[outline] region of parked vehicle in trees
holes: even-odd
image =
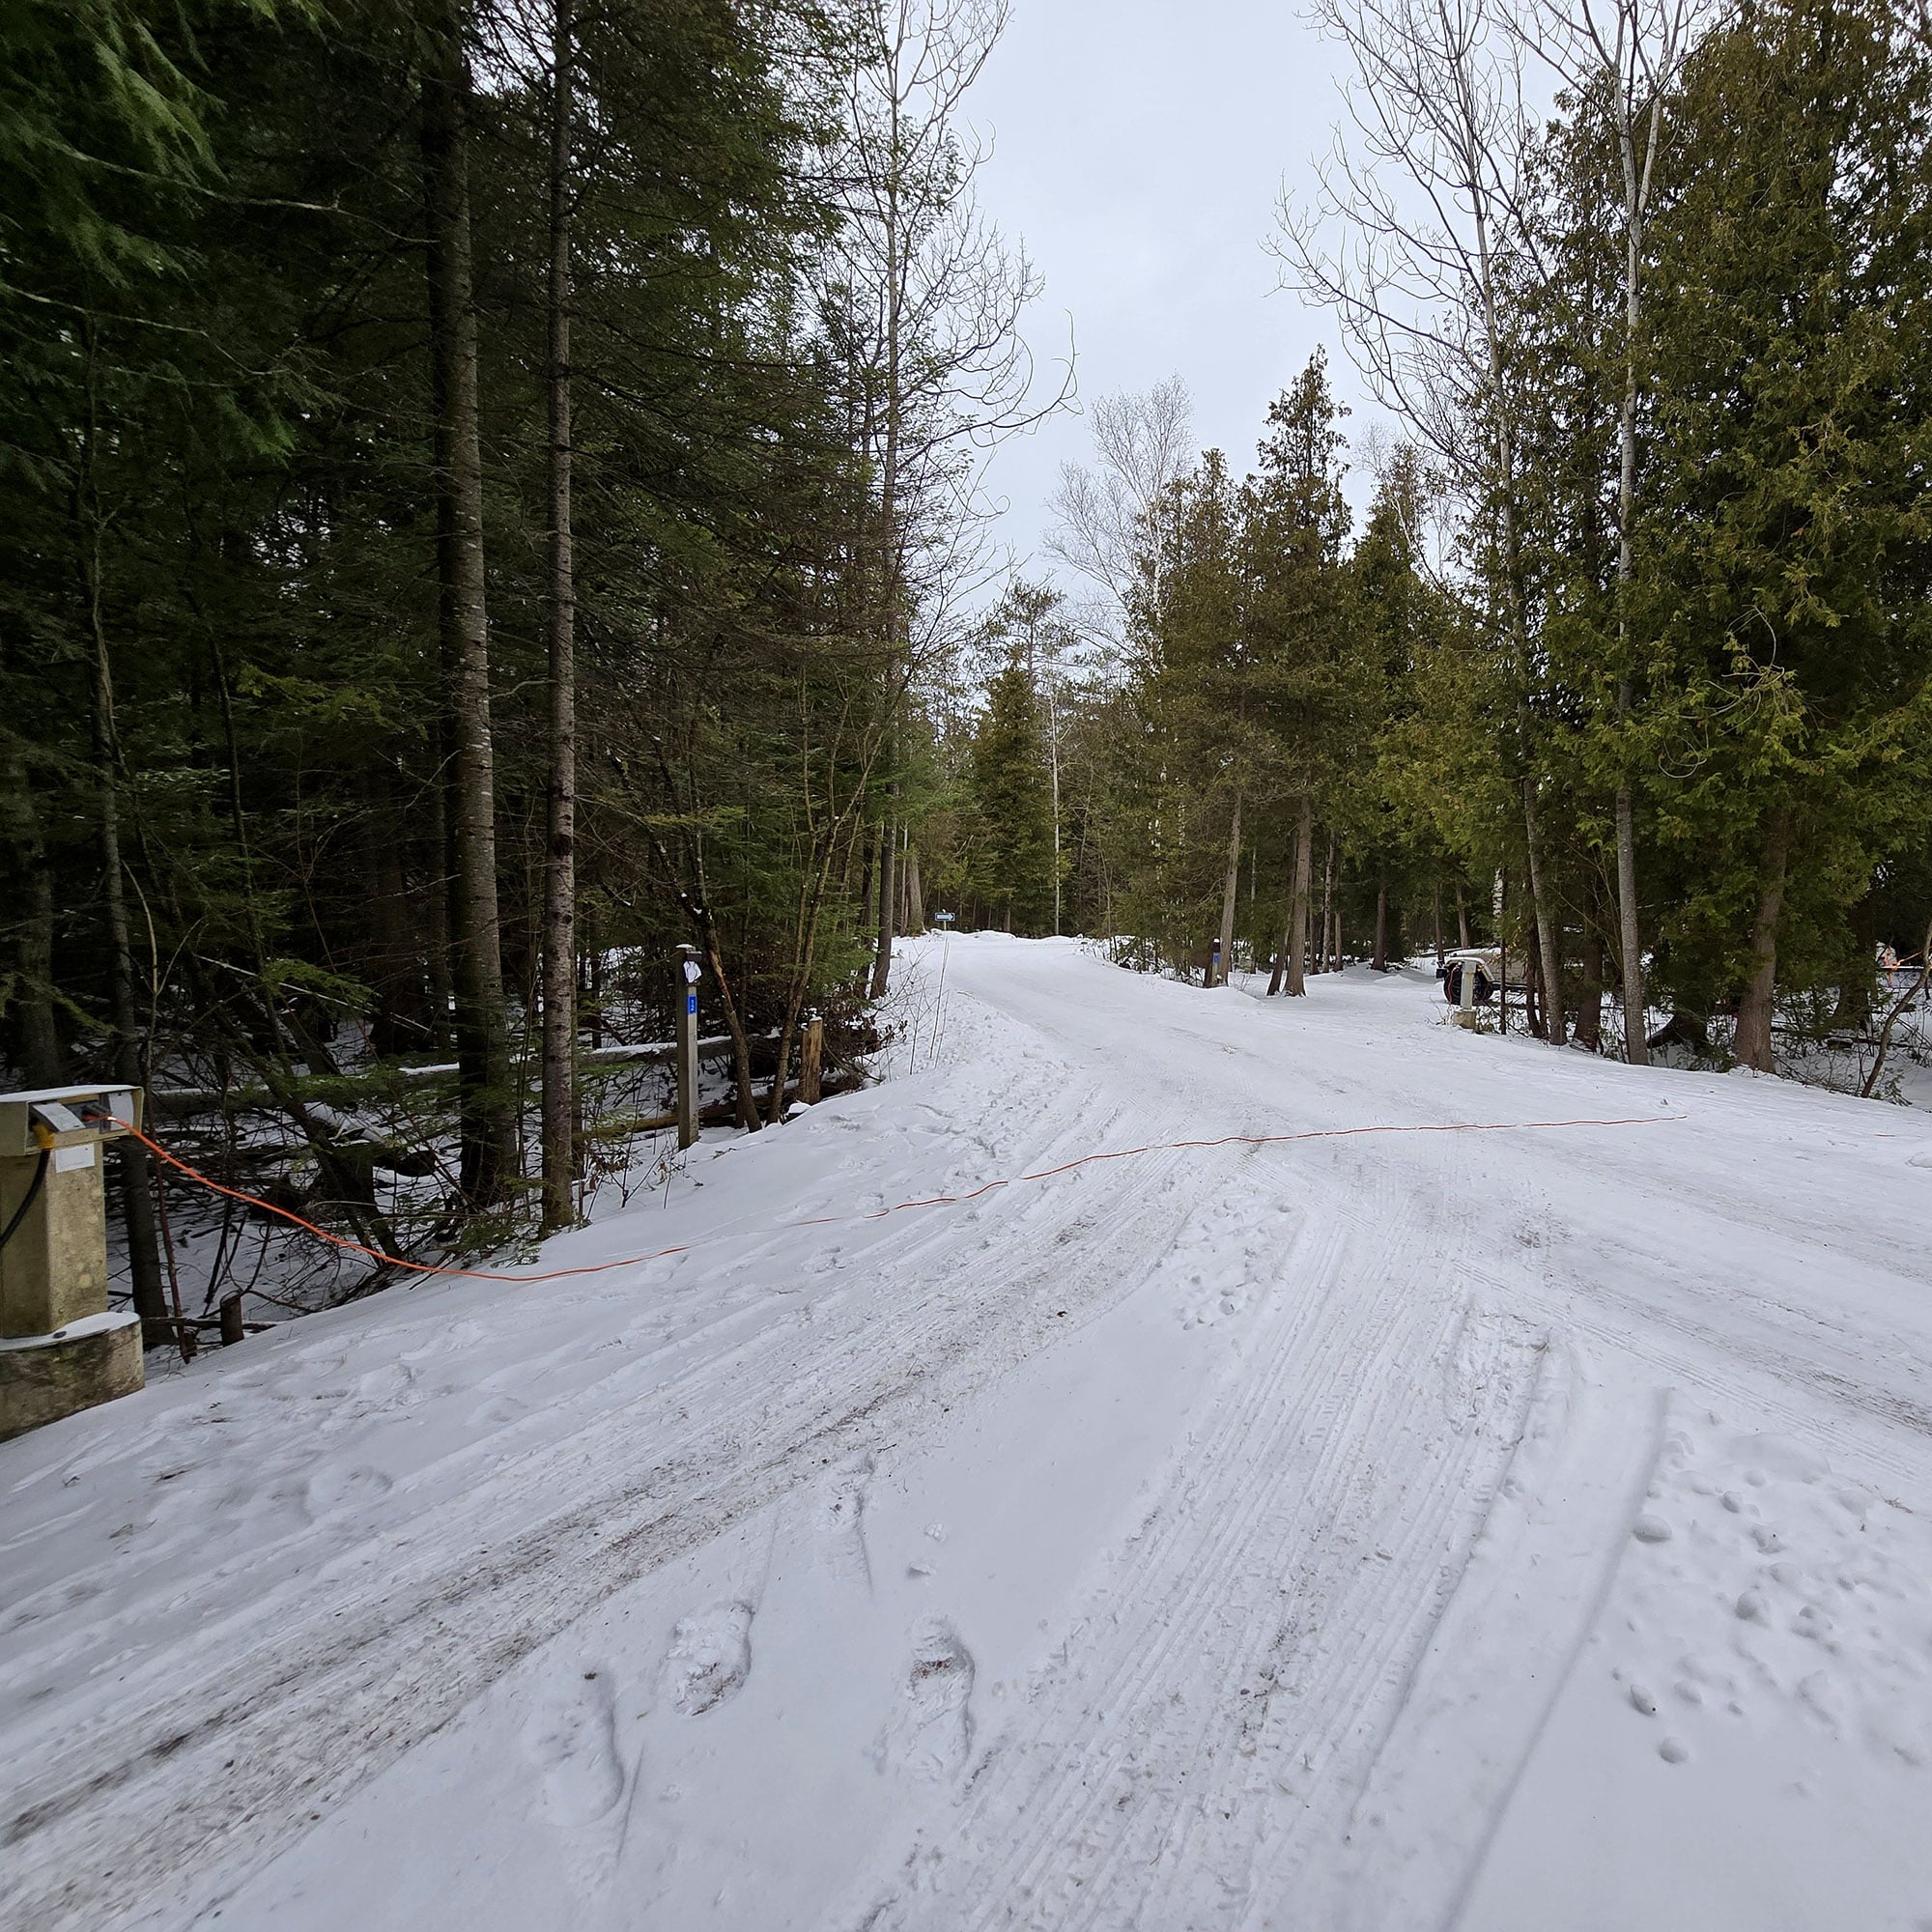
[[[1462,1004],[1463,975],[1473,972],[1475,979],[1471,1002],[1478,1006],[1488,1006],[1504,983],[1512,990],[1525,987],[1524,957],[1521,953],[1505,954],[1500,948],[1472,948],[1447,952],[1438,970],[1447,1002],[1454,1007]]]

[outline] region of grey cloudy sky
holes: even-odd
[[[1263,0],[1015,0],[1011,21],[969,101],[970,118],[995,148],[978,182],[981,206],[1008,235],[1022,237],[1047,285],[1026,331],[1041,362],[1065,355],[1070,312],[1082,397],[1144,389],[1178,372],[1194,396],[1196,444],[1222,447],[1239,471],[1250,466],[1268,401],[1290,382],[1319,342],[1327,345],[1337,391],[1357,409],[1348,427],[1358,439],[1371,420],[1329,317],[1275,290],[1277,267],[1264,251],[1283,177],[1304,185],[1339,114],[1337,52],[1288,5]],[[988,488],[1009,505],[996,534],[1045,571],[1038,551],[1061,461],[1087,458],[1087,424],[1068,413],[1004,446],[989,465]]]

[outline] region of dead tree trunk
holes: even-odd
[[[487,1208],[500,1199],[514,1161],[516,1127],[502,977],[496,859],[494,771],[478,404],[477,326],[473,300],[466,119],[469,90],[459,6],[446,0],[437,18],[433,65],[423,77],[423,147],[429,227],[428,282],[441,645],[452,729],[455,880],[452,958],[462,1114],[460,1187],[470,1208]]]
[[[1387,929],[1388,889],[1385,877],[1378,879],[1378,900],[1372,966],[1378,974],[1388,971],[1386,943]]]

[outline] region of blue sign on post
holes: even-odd
[[[697,997],[694,989],[688,992],[687,999],[687,1013],[694,1015],[697,1012]]]

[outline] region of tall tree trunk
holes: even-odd
[[[907,917],[906,929],[913,933],[923,933],[926,927],[923,894],[917,848],[908,846],[906,858],[907,889]]]
[[[883,998],[888,988],[895,932],[895,830],[893,818],[889,815],[882,829],[878,896],[879,915],[874,961],[870,984],[870,996],[874,1001]],[[890,815],[892,802],[895,802],[897,787],[895,781],[887,786]],[[1008,923],[1010,930],[1010,905]]]
[[[1441,894],[1439,877],[1434,889],[1432,899],[1432,923],[1433,942],[1435,963],[1440,968],[1445,962],[1445,950],[1441,910]]]
[[[1048,738],[1051,794],[1053,886],[1053,935],[1060,936],[1063,922],[1062,884],[1060,773],[1058,755],[1057,703],[1053,678],[1049,677],[1047,684],[1049,723]],[[1239,802],[1237,798],[1236,813],[1236,826],[1239,818]]]
[[[1388,893],[1386,878],[1378,878],[1378,897],[1372,968],[1378,973],[1387,972],[1387,950],[1386,946]]]
[[[870,932],[874,927],[874,894],[877,871],[877,854],[878,838],[884,835],[882,829],[878,836],[865,838],[862,867],[861,899],[857,931],[863,933]]]
[[[893,655],[887,677],[894,676],[897,653],[904,642],[902,598],[906,539],[899,526],[901,440],[904,434],[907,389],[901,334],[907,292],[907,241],[902,225],[900,197],[905,185],[895,165],[881,180],[884,284],[883,459],[880,469],[880,532],[884,546],[884,568],[880,575],[880,630]],[[868,994],[873,1001],[883,998],[889,986],[894,932],[895,893],[893,804],[896,796],[896,782],[887,783],[887,810],[880,841],[876,941]],[[894,720],[902,693],[891,691]],[[893,110],[895,124],[899,109],[895,99]],[[891,741],[896,751],[896,724]]]
[[[1288,970],[1285,990],[1289,996],[1305,996],[1309,951],[1309,926],[1312,870],[1313,822],[1312,798],[1304,794],[1298,811],[1288,944]]]
[[[55,915],[54,884],[24,762],[16,748],[6,752],[4,805],[9,841],[14,847],[15,872],[22,886],[15,955],[16,988],[13,1001],[18,1015],[18,1043],[21,1071],[29,1089],[56,1086],[60,1078],[60,1053],[53,1000],[52,949]]]
[[[1617,575],[1619,652],[1623,662],[1617,691],[1617,720],[1625,726],[1632,709],[1630,598],[1633,576],[1637,461],[1638,379],[1636,353],[1642,313],[1643,245],[1653,169],[1659,152],[1663,102],[1661,93],[1651,105],[1645,156],[1638,160],[1634,123],[1627,112],[1618,117],[1626,202],[1625,313],[1626,329],[1624,384],[1619,412],[1619,474]],[[1626,777],[1614,794],[1621,983],[1627,1061],[1633,1065],[1648,1065],[1647,1008],[1643,977],[1632,787]]]
[[[1647,1000],[1644,985],[1636,877],[1633,801],[1629,785],[1619,785],[1615,800],[1622,1001],[1627,1063],[1634,1065],[1648,1065],[1647,1027]]]
[[[473,301],[466,119],[469,89],[458,4],[443,0],[437,18],[435,64],[423,79],[423,144],[429,225],[428,271],[441,644],[453,738],[455,882],[452,944],[462,1116],[460,1187],[472,1209],[490,1207],[501,1197],[514,1161],[517,1124],[503,989],[496,855],[494,768],[478,410],[477,325]]]
[[[1552,906],[1546,892],[1533,780],[1525,775],[1521,790],[1532,907],[1539,955],[1543,1038],[1553,1044],[1563,1044],[1565,1030],[1561,992],[1559,935]]]
[[[1229,982],[1239,870],[1242,800],[1237,791],[1234,804],[1228,846],[1218,938],[1218,967],[1219,982],[1224,985]]]
[[[1460,950],[1470,950],[1470,937],[1466,900],[1460,881],[1456,889],[1456,908]]]
[[[1592,1052],[1600,1051],[1605,949],[1601,931],[1593,920],[1585,924],[1580,941],[1580,980],[1575,1037],[1577,1043]]]
[[[1266,997],[1274,997],[1282,993],[1293,940],[1293,923],[1292,910],[1285,920],[1279,944],[1274,950]]]
[[[571,274],[570,179],[574,64],[572,0],[554,0],[549,282],[551,554],[550,763],[542,948],[542,1119],[543,1225],[559,1229],[575,1218],[577,968],[575,864],[576,765],[574,638],[575,598],[571,511],[572,457],[570,334]]]
[[[1339,970],[1339,941],[1338,923],[1335,916],[1334,883],[1336,838],[1331,829],[1326,839],[1321,905],[1321,971]]]
[[[1789,838],[1789,812],[1782,806],[1770,814],[1765,823],[1759,900],[1752,931],[1752,964],[1740,1004],[1732,1049],[1739,1063],[1767,1074],[1775,1070],[1772,1027],[1776,970],[1777,931],[1786,879]]]
[[[422,843],[426,850],[425,889],[421,895],[423,929],[422,935],[431,998],[432,1049],[440,1052],[449,1045],[455,994],[451,961],[450,916],[454,872],[448,805],[449,780],[444,721],[439,714],[430,720],[431,778],[424,791]]]
[[[130,1087],[145,1087],[145,1069],[134,998],[133,968],[120,837],[119,796],[122,765],[105,614],[101,548],[106,518],[99,498],[95,468],[98,440],[96,412],[97,344],[91,323],[84,326],[87,380],[87,421],[74,511],[83,530],[83,596],[92,647],[91,737],[95,765],[99,855],[102,871],[109,993],[108,1077]],[[145,1147],[125,1135],[114,1143],[130,1269],[133,1306],[142,1320],[144,1346],[156,1347],[176,1339],[168,1322],[154,1191],[153,1162]]]
[[[131,1088],[145,1088],[145,1069],[134,993],[132,956],[120,839],[119,784],[120,753],[115,720],[111,668],[99,596],[97,530],[90,572],[90,602],[95,633],[93,731],[109,983],[109,1077]],[[114,1143],[129,1255],[133,1305],[142,1320],[144,1346],[156,1347],[178,1339],[169,1323],[154,1193],[153,1161],[145,1146],[125,1136]]]

